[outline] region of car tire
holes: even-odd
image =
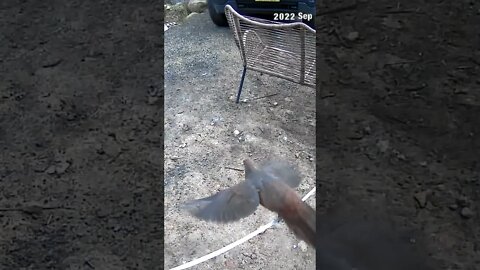
[[[210,17],[213,22],[215,25],[223,27],[228,26],[228,22],[226,17],[224,13],[217,13],[214,7],[214,4],[212,0],[207,0],[208,12],[209,10]]]

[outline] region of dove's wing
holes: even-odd
[[[280,180],[284,182],[292,188],[296,188],[300,184],[301,178],[300,174],[298,172],[295,167],[288,163],[284,161],[273,160],[264,164],[260,169],[262,171],[272,178],[276,180]]]
[[[229,222],[238,220],[251,214],[255,211],[259,204],[259,198],[258,191],[251,185],[245,182],[243,182],[235,186],[225,190],[223,190],[212,196],[187,202],[184,206],[191,214],[200,219],[208,221],[221,222]]]

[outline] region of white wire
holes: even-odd
[[[304,201],[310,197],[311,195],[315,193],[316,189],[316,187],[315,187],[301,199],[303,200],[301,201]]]
[[[238,240],[224,247],[202,257],[193,260],[189,262],[171,269],[169,270],[177,270],[186,269],[206,261],[228,251],[229,250],[245,242],[259,234],[264,232],[273,225],[278,222],[276,219],[267,224],[263,225],[253,232]],[[301,200],[304,201],[317,191],[315,186],[311,191],[306,194]]]

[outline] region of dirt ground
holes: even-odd
[[[242,72],[241,58],[230,29],[217,27],[212,23],[207,13],[192,16],[179,25],[174,26],[165,33],[165,268],[170,269],[219,249],[241,238],[274,219],[276,215],[260,207],[253,215],[236,222],[225,225],[200,221],[180,209],[181,204],[189,200],[205,197],[244,180],[242,160],[247,157],[260,162],[273,157],[289,160],[298,167],[304,177],[298,189],[298,193],[303,196],[315,187],[315,90],[254,72],[247,73],[241,100],[248,100],[236,105],[235,99]],[[315,251],[301,243],[281,224],[224,254],[196,266],[191,269],[315,269]],[[306,202],[315,207],[315,195]]]
[[[18,1],[4,0],[0,5],[0,209],[13,208],[18,210],[0,212],[0,269],[162,269],[163,259],[160,252],[163,248],[163,197],[162,193],[163,159],[163,112],[161,99],[163,83],[163,50],[162,3],[154,1]],[[31,205],[56,209],[39,209]]]
[[[388,198],[386,207],[393,220],[404,229],[416,231],[424,237],[431,257],[438,260],[437,269],[480,269],[480,232],[478,211],[480,207],[480,164],[478,160],[480,149],[480,103],[479,80],[480,58],[479,41],[480,4],[474,1],[405,1],[358,1],[357,5],[345,11],[317,16],[318,59],[317,86],[319,93],[317,101],[317,172],[318,180],[317,211],[322,211],[349,194],[365,199],[384,196]],[[321,1],[317,12],[326,12],[344,6],[353,6],[347,1]]]

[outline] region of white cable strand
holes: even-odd
[[[262,226],[253,232],[238,240],[224,247],[202,257],[193,260],[189,262],[171,269],[169,270],[177,270],[186,269],[206,261],[228,251],[229,250],[245,242],[259,234],[264,232],[279,221],[276,219]],[[310,197],[316,191],[316,187],[315,187],[301,199],[304,201]]]
[[[301,199],[303,200],[301,201],[306,201],[310,196],[316,192],[316,187],[315,187]]]

